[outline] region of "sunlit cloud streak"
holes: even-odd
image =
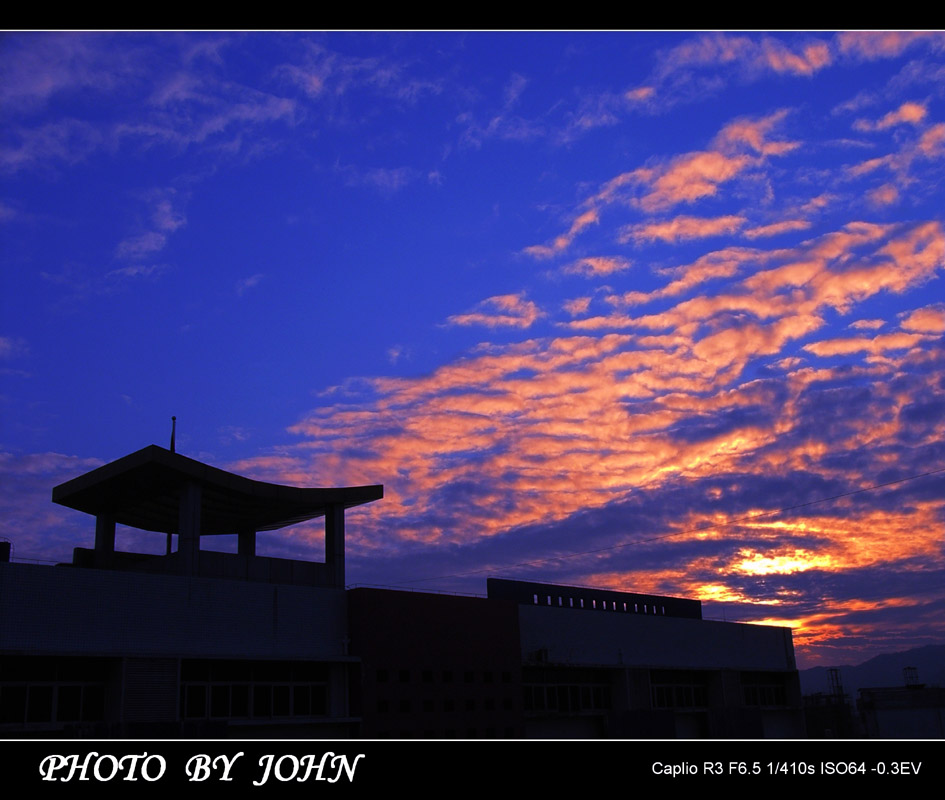
[[[722,217],[708,219],[688,216],[681,216],[665,221],[641,224],[625,228],[621,234],[621,241],[633,241],[637,243],[652,241],[676,242],[680,240],[706,238],[735,233],[745,224],[746,218],[739,216],[729,215]]]
[[[629,268],[632,262],[627,258],[619,256],[598,256],[594,257],[585,257],[563,267],[562,271],[567,274],[576,274],[588,277],[595,277],[604,276],[623,271]]]
[[[488,298],[477,304],[476,309],[468,313],[449,316],[448,323],[455,325],[482,325],[488,327],[496,327],[509,326],[520,328],[529,328],[543,313],[534,302],[525,299],[523,295],[503,295]]]

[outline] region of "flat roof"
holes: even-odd
[[[349,508],[383,498],[383,485],[328,488],[306,488],[274,484],[250,479],[210,466],[155,445],[151,445],[54,487],[52,494],[53,502],[90,514],[111,516],[118,523],[139,529],[167,533],[177,533],[179,526],[179,498],[182,487],[193,482],[202,487],[201,535],[232,534],[251,528],[257,531],[274,530],[324,515],[328,507],[340,505]]]

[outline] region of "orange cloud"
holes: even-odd
[[[773,71],[780,73],[789,73],[808,76],[830,64],[832,60],[829,48],[826,43],[820,42],[806,46],[800,54],[793,53],[776,40],[766,39],[764,43],[764,57],[767,64]]]
[[[861,329],[874,330],[882,327],[886,324],[884,320],[880,319],[862,319],[851,323],[848,327],[859,330]]]
[[[836,196],[827,193],[823,193],[809,200],[801,206],[801,211],[806,214],[812,213],[820,211],[836,200]]]
[[[870,159],[859,164],[846,168],[846,173],[852,177],[857,177],[872,172],[881,167],[890,165],[892,162],[891,156],[884,156]]]
[[[888,113],[875,123],[867,120],[857,120],[854,124],[854,128],[863,131],[884,130],[902,123],[917,125],[923,121],[928,113],[924,105],[914,102],[905,102],[897,109]]]
[[[653,86],[642,86],[635,89],[626,91],[623,97],[632,102],[638,102],[647,100],[653,97],[655,90]]]
[[[873,158],[855,165],[845,167],[843,171],[847,178],[857,178],[883,168],[889,169],[896,177],[900,187],[908,186],[917,180],[913,164],[918,159],[939,159],[945,152],[945,123],[940,123],[927,129],[916,139],[905,139],[898,151],[884,156]],[[889,193],[881,186],[874,198],[880,201]]]
[[[658,546],[664,551],[661,561],[674,566],[624,571],[594,569],[583,576],[579,582],[627,590],[657,593],[672,591],[709,602],[742,605],[742,613],[759,606],[780,606],[779,615],[753,619],[759,623],[791,626],[799,646],[807,648],[830,639],[851,635],[851,626],[862,633],[875,635],[889,622],[863,622],[864,613],[892,607],[908,608],[918,604],[915,597],[882,596],[875,598],[837,597],[793,590],[782,581],[772,581],[774,589],[765,590],[763,582],[807,573],[836,574],[878,566],[899,568],[920,578],[924,570],[932,570],[939,564],[936,515],[942,513],[942,502],[921,502],[905,512],[871,510],[831,516],[828,505],[810,511],[800,518],[795,515],[771,515],[770,509],[756,508],[740,517],[759,516],[758,521],[732,521],[728,515],[688,514],[670,526],[677,533],[661,536]],[[688,555],[686,544],[694,542],[718,542],[719,555],[710,557]],[[811,600],[819,607],[829,606],[829,612],[809,613]],[[738,546],[740,538],[747,535],[754,544]],[[632,548],[635,543],[629,536],[623,546]],[[855,613],[860,622],[852,622],[846,615]],[[767,539],[769,544],[761,546],[758,539]]]
[[[572,316],[576,316],[587,312],[591,301],[591,297],[582,297],[567,301],[564,305],[564,309]]]
[[[783,155],[799,146],[797,142],[769,141],[769,136],[788,114],[782,110],[759,119],[740,118],[726,125],[713,140],[713,149],[686,153],[663,162],[658,161],[620,174],[602,184],[598,191],[584,200],[568,231],[557,236],[549,243],[526,247],[522,252],[536,259],[549,259],[566,250],[584,229],[599,222],[602,209],[618,202],[632,206],[648,214],[664,211],[682,203],[691,204],[719,193],[719,187],[735,179],[749,169],[762,166],[769,156]]]
[[[493,296],[480,302],[477,306],[477,310],[464,314],[450,316],[448,322],[455,325],[483,325],[489,327],[511,326],[521,328],[528,328],[539,318],[544,315],[535,303],[524,299],[524,295],[518,294]]]
[[[904,329],[922,333],[935,334],[945,333],[945,304],[936,304],[919,308],[905,316],[901,324]]]
[[[945,123],[940,123],[927,130],[922,136],[918,144],[918,150],[920,154],[927,158],[935,158],[941,156],[943,152],[943,143],[945,143]]]
[[[781,41],[770,37],[765,37],[760,40],[743,36],[735,36],[720,34],[709,34],[683,43],[674,48],[666,55],[661,71],[665,75],[693,66],[718,66],[736,63],[741,65],[749,72],[772,71],[776,73],[810,76],[831,63],[832,58],[828,44],[821,41],[810,42],[797,51],[793,50]]]
[[[837,39],[841,53],[869,60],[896,57],[913,44],[923,41],[940,50],[945,44],[945,34],[937,32],[875,31],[858,31],[838,33]]]
[[[768,141],[766,137],[786,118],[788,110],[781,110],[770,115],[756,120],[745,118],[736,120],[726,125],[715,138],[716,145],[723,149],[728,149],[742,145],[747,145],[760,155],[780,155],[791,151],[800,146],[798,142],[786,141]]]
[[[733,233],[743,226],[747,219],[741,216],[730,215],[716,218],[700,218],[688,216],[681,216],[665,221],[629,226],[621,232],[621,241],[632,240],[637,243],[652,241],[676,242],[682,240],[704,238]]]
[[[658,177],[648,183],[647,189],[637,203],[644,211],[651,212],[665,210],[681,203],[692,203],[702,198],[716,195],[719,185],[731,180],[751,165],[752,159],[743,155],[728,156],[718,151],[704,151],[677,157],[659,171]]]
[[[867,196],[871,204],[878,207],[891,205],[897,202],[899,198],[899,193],[897,188],[893,185],[887,183],[869,192]]]
[[[924,337],[918,334],[901,333],[880,334],[872,338],[844,338],[825,340],[805,345],[803,349],[822,357],[838,355],[846,355],[858,352],[865,352],[873,354],[880,354],[888,350],[907,349],[922,341]]]
[[[548,259],[567,249],[578,234],[590,225],[598,223],[600,214],[596,208],[592,208],[578,215],[572,223],[567,233],[557,236],[550,245],[537,245],[526,247],[523,252],[537,259]]]

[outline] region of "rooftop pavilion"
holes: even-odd
[[[326,488],[301,488],[257,481],[218,469],[153,444],[54,487],[52,501],[96,517],[94,550],[75,548],[73,566],[249,580],[344,588],[344,510],[383,498],[382,485]],[[256,532],[275,530],[320,517],[325,519],[325,563],[256,556]],[[115,524],[166,534],[166,554],[156,555],[115,551]],[[200,550],[200,537],[235,534],[238,538],[238,553],[232,554]],[[177,550],[173,551],[173,535],[177,535]]]

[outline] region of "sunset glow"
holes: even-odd
[[[791,626],[800,665],[855,663],[876,654],[945,640],[945,34],[900,32],[818,33],[9,33],[0,42],[0,218],[4,284],[0,347],[0,535],[13,541],[15,558],[61,560],[93,539],[94,521],[50,504],[52,486],[150,443],[166,446],[175,413],[178,452],[252,478],[301,486],[385,485],[385,499],[348,514],[348,582],[482,593],[488,575],[700,598],[707,617]],[[260,537],[261,553],[312,558],[321,530],[312,524]],[[125,531],[119,547],[161,550],[164,538]]]

